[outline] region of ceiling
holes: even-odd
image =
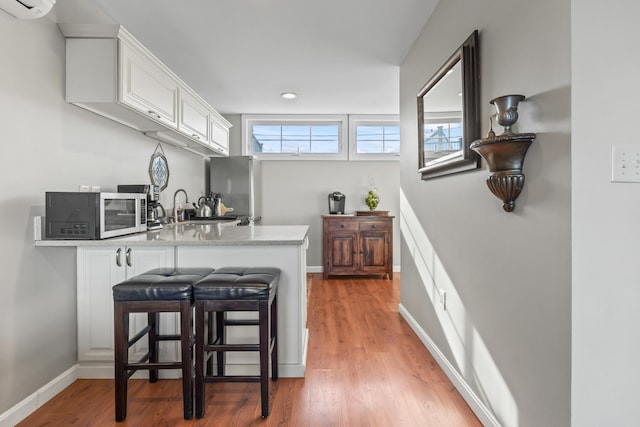
[[[430,16],[438,0],[184,0],[58,0],[51,16],[59,23],[91,24],[118,23],[122,25],[216,109],[224,114],[399,114],[399,67]],[[282,99],[279,94],[291,91],[299,96],[293,100]]]

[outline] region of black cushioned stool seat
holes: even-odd
[[[271,267],[227,267],[218,269],[194,285],[193,290],[196,318],[196,350],[195,363],[196,375],[195,394],[196,418],[202,418],[205,413],[205,383],[220,382],[260,382],[261,386],[262,418],[269,416],[269,357],[271,357],[271,379],[278,380],[277,339],[277,288],[281,270]],[[225,355],[226,351],[258,351],[260,355],[260,374],[256,376],[225,375]],[[225,326],[245,326],[248,325],[259,325],[259,344],[227,344],[225,337]],[[258,311],[258,320],[243,320],[227,319],[224,314],[229,311]],[[213,375],[213,352],[217,357],[217,375]],[[208,330],[205,338],[205,322]],[[214,330],[214,312],[215,314],[215,335]]]
[[[149,370],[149,382],[156,382],[158,377],[158,369],[182,369],[184,419],[193,418],[193,375],[192,366],[193,362],[192,351],[193,346],[192,327],[192,285],[215,270],[211,268],[157,268],[117,284],[113,287],[114,309],[114,328],[115,402],[116,422],[126,419],[127,393],[127,380],[136,370]],[[158,341],[179,340],[181,344],[181,362],[158,362]],[[180,333],[176,335],[159,335],[159,316],[160,312],[180,312]],[[129,337],[129,313],[148,313],[148,324],[131,339]],[[129,348],[146,335],[148,336],[149,351],[137,362],[129,362]]]

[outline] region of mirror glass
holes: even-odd
[[[477,54],[477,31],[475,31],[463,44],[443,65],[421,90],[418,95],[419,169],[423,180],[477,168],[481,165],[479,158],[468,146],[479,137],[479,128]]]

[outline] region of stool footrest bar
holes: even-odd
[[[258,319],[253,320],[251,319],[244,320],[238,319],[227,319],[223,322],[225,326],[256,326],[260,324]]]
[[[215,345],[207,345],[204,347],[205,351],[259,351],[260,349],[259,344],[217,344]]]
[[[206,383],[232,382],[260,382],[261,379],[260,376],[208,376],[203,378]]]
[[[181,362],[160,362],[154,363],[148,362],[150,363],[129,363],[125,365],[125,369],[142,370],[165,369],[182,369],[183,366]]]
[[[156,340],[159,341],[177,341],[181,339],[181,336],[179,335],[157,335]]]
[[[148,324],[147,326],[140,331],[133,337],[128,341],[128,347],[132,346],[143,337],[152,330],[152,325]]]

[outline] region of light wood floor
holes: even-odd
[[[140,380],[129,380],[128,413],[125,423],[114,422],[114,394],[112,380],[78,380],[23,421],[17,427],[46,426],[240,426],[323,426],[332,427],[371,426],[435,427],[482,426],[425,348],[398,313],[400,275],[396,274],[393,281],[378,279],[337,279],[323,280],[320,274],[312,274],[308,312],[309,346],[306,378],[282,378],[271,384],[271,415],[266,419],[260,419],[259,384],[207,384],[207,413],[203,419],[186,421],[182,419],[182,400],[179,380],[162,380],[155,384]]]

